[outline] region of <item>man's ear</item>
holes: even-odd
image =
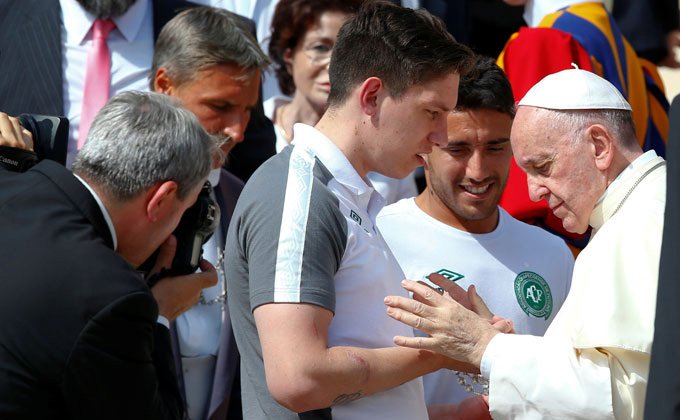
[[[155,222],[163,218],[165,214],[172,210],[174,201],[177,196],[178,187],[176,182],[172,181],[166,181],[164,182],[155,184],[147,193],[145,202],[147,219],[151,222]]]
[[[372,116],[376,115],[379,108],[379,95],[385,87],[381,79],[376,77],[370,77],[363,82],[358,91],[360,106],[363,112],[368,115]]]
[[[593,156],[595,160],[596,166],[599,170],[604,171],[610,167],[614,157],[614,140],[612,137],[610,132],[603,126],[599,124],[594,124],[587,129],[588,140],[592,143]]]
[[[156,92],[166,94],[172,96],[174,91],[176,90],[176,86],[173,80],[170,76],[167,71],[164,67],[159,67],[156,72],[154,79],[153,90]]]

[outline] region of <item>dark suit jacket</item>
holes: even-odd
[[[139,274],[113,250],[111,234],[100,209],[88,190],[66,169],[52,161],[44,161],[23,175],[0,170],[0,269],[2,273],[0,284],[0,419],[179,419],[184,413],[175,378],[167,329],[157,324],[158,309],[155,300]]]
[[[211,397],[209,403],[208,420],[242,419],[242,414],[240,379],[240,358],[230,320],[229,311],[226,311],[221,333],[220,342],[216,363]],[[227,235],[227,230],[238,198],[243,188],[244,184],[241,180],[222,168],[218,185],[214,190],[216,200],[220,208],[220,223],[219,228],[224,239]],[[180,389],[184,392],[181,358],[175,325],[172,323],[171,330],[175,368],[178,373]]]
[[[50,115],[64,115],[63,102],[63,88],[64,84],[62,70],[60,6],[58,0],[0,0],[0,74],[0,111],[12,115],[27,113]],[[263,161],[275,154],[275,135],[272,123],[264,115],[261,98],[251,116],[251,120],[245,134],[246,141],[234,148],[233,157],[228,164],[234,174],[245,181]],[[197,4],[181,0],[153,0],[154,37],[157,37],[162,27],[180,11]]]
[[[671,106],[670,115],[670,129],[667,150],[667,194],[663,238],[660,261],[655,328],[645,409],[645,418],[656,420],[680,419],[680,361],[678,354],[680,347],[680,306],[677,302],[680,298],[680,261],[678,254],[680,243],[680,96],[676,96]]]

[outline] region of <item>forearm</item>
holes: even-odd
[[[319,353],[317,357],[306,357],[303,363],[296,366],[266,366],[267,371],[294,372],[291,377],[285,378],[278,376],[278,380],[270,382],[268,374],[268,384],[272,394],[281,404],[294,411],[301,412],[348,402],[401,385],[422,375],[439,369],[445,365],[445,357],[426,351],[394,347],[390,348],[370,349],[339,346],[329,348]],[[287,364],[297,363],[291,359],[287,362],[279,358],[280,363]]]

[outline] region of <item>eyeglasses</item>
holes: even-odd
[[[327,64],[330,60],[333,49],[333,47],[327,44],[316,42],[309,45],[303,47],[303,51],[313,64],[318,65]]]

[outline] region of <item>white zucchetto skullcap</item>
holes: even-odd
[[[546,76],[529,90],[523,98],[519,101],[518,106],[530,106],[549,109],[559,110],[614,109],[631,111],[631,107],[618,90],[608,81],[591,72],[578,69],[568,69]]]

